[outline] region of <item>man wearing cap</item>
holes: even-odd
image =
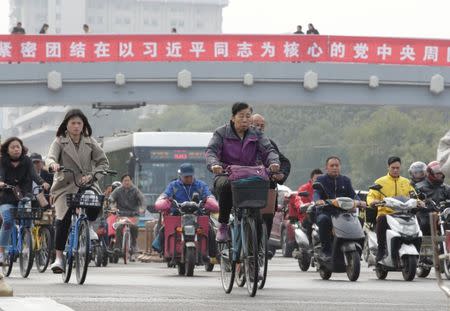
[[[414,189],[407,178],[400,176],[401,164],[401,158],[393,156],[387,160],[388,168],[388,174],[377,179],[374,183],[382,186],[381,192],[374,190],[370,190],[367,196],[367,204],[372,207],[381,201],[386,197],[410,197],[410,193],[415,193]],[[391,208],[382,206],[378,207],[376,231],[377,231],[378,250],[376,258],[377,262],[382,260],[386,253],[386,232],[389,227],[387,222],[386,215],[391,214],[394,212]]]
[[[155,209],[164,214],[168,214],[176,211],[171,210],[172,204],[171,200],[175,200],[179,203],[181,203],[194,200],[194,194],[198,194],[198,200],[204,202],[204,208],[212,213],[219,211],[218,203],[212,194],[207,184],[200,180],[194,178],[194,168],[192,164],[188,163],[182,163],[178,171],[179,178],[169,183],[165,191],[160,195],[155,204]],[[162,245],[164,231],[160,230],[159,239]]]
[[[53,182],[53,174],[51,174],[46,170],[44,168],[44,162],[41,155],[37,153],[33,153],[29,156],[33,163],[36,173],[49,185],[48,189],[52,186]],[[33,189],[38,185],[33,182]],[[45,193],[48,194],[50,190],[46,190],[45,189]]]

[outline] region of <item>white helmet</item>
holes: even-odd
[[[423,180],[424,180],[427,175],[427,166],[424,162],[418,161],[411,164],[408,171],[411,179],[414,182],[419,182]]]

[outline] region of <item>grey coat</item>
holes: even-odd
[[[107,158],[104,152],[94,138],[82,136],[78,151],[69,136],[56,137],[51,145],[45,162],[47,166],[56,163],[70,169],[75,170],[75,178],[79,181],[83,175],[91,174],[92,175],[96,172],[108,169],[109,163]],[[72,174],[68,172],[65,173],[60,171],[54,174],[54,181],[51,190],[56,211],[56,215],[57,219],[62,220],[68,209],[66,202],[66,194],[77,193],[78,189],[74,182]],[[101,194],[100,188],[96,182],[93,187]],[[97,178],[101,178],[102,174],[97,174]]]

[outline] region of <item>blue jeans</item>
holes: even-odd
[[[0,232],[0,247],[4,248],[8,247],[12,229],[14,224],[14,220],[11,213],[11,209],[17,207],[11,204],[3,204],[1,205],[0,206],[0,211],[3,221],[3,223]]]

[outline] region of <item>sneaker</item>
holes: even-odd
[[[51,266],[51,270],[56,274],[60,274],[64,272],[64,266],[62,260],[58,258],[57,257],[55,261]]]
[[[216,241],[219,242],[224,242],[228,241],[229,237],[228,236],[228,225],[226,224],[221,223],[218,228],[216,236]]]
[[[89,225],[89,230],[90,240],[98,240],[98,236],[94,229],[93,230],[93,226],[91,225]]]
[[[377,263],[383,260],[386,254],[385,255],[385,250],[383,249],[378,249],[376,257],[376,261]]]

